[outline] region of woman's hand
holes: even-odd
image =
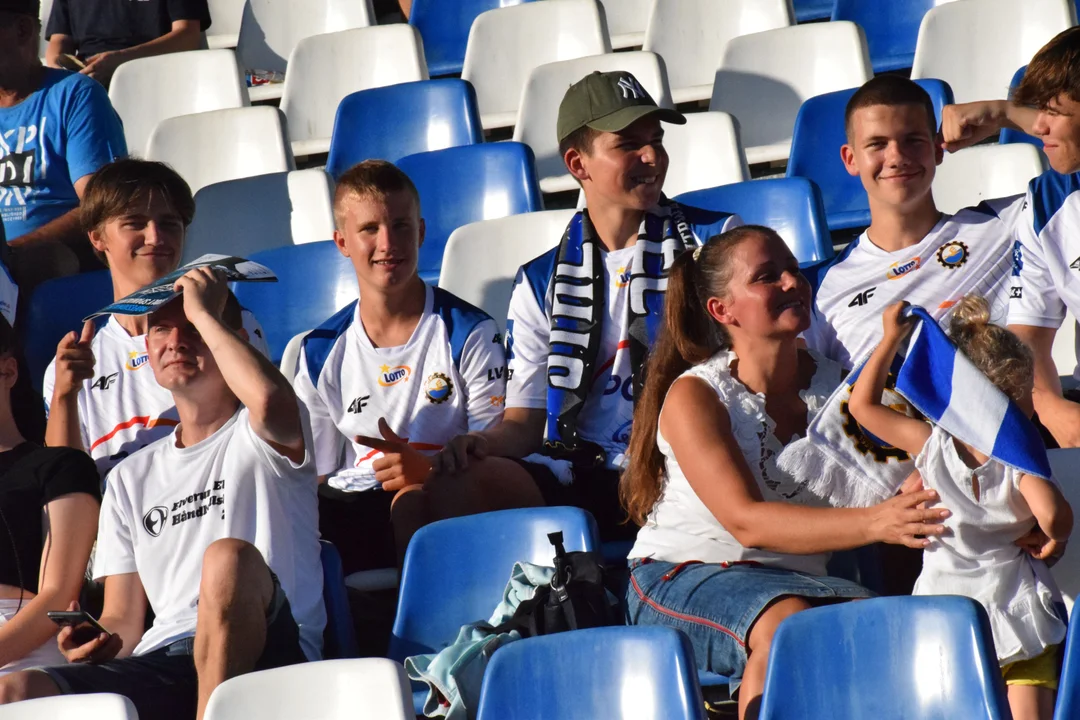
[[[938,501],[938,494],[933,490],[920,490],[899,495],[870,508],[870,519],[868,525],[869,541],[903,545],[914,548],[924,548],[930,544],[929,538],[916,536],[940,536],[946,530],[941,523],[952,514],[949,510],[942,508],[918,508],[922,503],[932,503]]]
[[[905,301],[900,301],[887,307],[883,313],[882,320],[884,334],[882,344],[893,346],[898,345],[911,330],[912,322],[910,318],[904,316],[903,312],[909,304]]]

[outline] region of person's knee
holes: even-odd
[[[255,594],[268,604],[272,593],[272,586],[267,565],[256,547],[248,542],[231,538],[214,541],[204,552],[200,592],[200,607],[214,603],[232,604],[238,595]]]
[[[0,704],[8,704],[30,699],[58,694],[59,689],[48,675],[39,671],[28,670],[14,673],[0,678]]]
[[[811,608],[810,602],[803,598],[791,596],[779,599],[767,607],[756,620],[749,635],[749,646],[753,652],[763,654],[767,653],[777,629],[782,621],[794,614]]]

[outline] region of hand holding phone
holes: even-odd
[[[48,617],[62,627],[57,638],[58,647],[70,663],[81,662],[102,663],[115,658],[124,644],[119,635],[111,634],[89,614],[79,609],[78,603],[72,602],[67,612],[47,612]]]

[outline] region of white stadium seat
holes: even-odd
[[[1057,482],[1065,498],[1074,509],[1080,506],[1080,448],[1047,450],[1053,476]],[[1059,588],[1070,614],[1080,592],[1080,545],[1074,542],[1068,545],[1064,554],[1050,571]]]
[[[65,695],[24,701],[0,706],[0,720],[68,720],[77,718],[79,720],[139,720],[137,712],[132,702],[124,696],[114,694],[98,693],[100,694]]]
[[[952,214],[965,207],[976,205],[985,200],[1008,197],[1025,193],[1030,180],[1045,171],[1041,154],[1035,146],[1025,143],[1002,145],[982,145],[964,149],[955,153],[946,153],[942,163],[937,169],[932,188],[935,201],[939,211]]]
[[[208,252],[248,257],[252,253],[272,248],[333,239],[334,228],[333,207],[333,181],[323,169],[308,169],[297,171],[272,173],[222,182],[203,187],[195,194],[196,214],[186,236],[183,261],[188,262]]]
[[[1077,343],[1080,334],[1076,319],[1071,312],[1067,312],[1065,319],[1055,335],[1052,351],[1052,356],[1058,373],[1064,387],[1076,387],[1078,383],[1074,375],[1077,365],[1077,360],[1080,356],[1080,347]]]
[[[1027,64],[1035,53],[1056,34],[1075,24],[1075,11],[1070,0],[956,0],[931,9],[924,15],[919,31],[911,75],[912,79],[935,78],[946,81],[952,89],[957,103],[979,100],[1006,99],[1011,79],[1018,68]]]
[[[280,107],[286,115],[294,156],[328,152],[338,105],[346,95],[362,90],[399,83],[429,79],[419,32],[410,25],[398,23],[389,25],[361,28],[308,37],[298,42],[290,58]]]
[[[473,23],[469,34],[461,78],[472,83],[476,92],[482,126],[486,129],[512,126],[517,116],[523,89],[532,69],[547,63],[610,52],[611,48],[600,19],[600,12],[595,0],[559,0],[555,2],[532,2],[490,10],[480,14]]]
[[[206,32],[207,45],[210,49],[229,48],[235,48],[237,44],[244,10],[245,0],[207,0],[211,18],[211,26]]]
[[[659,106],[673,108],[662,59],[653,53],[636,51],[597,55],[541,65],[535,68],[529,76],[522,94],[513,139],[531,146],[536,158],[537,173],[542,191],[549,193],[577,189],[577,183],[568,172],[559,153],[556,128],[559,105],[568,87],[594,71],[606,72],[622,70],[631,72]]]
[[[153,129],[163,120],[182,115],[232,108],[239,108],[249,104],[247,89],[234,52],[229,49],[181,52],[137,59],[120,65],[115,72],[109,88],[110,100],[122,120],[129,153],[142,156]]]
[[[661,0],[655,4],[642,49],[657,53],[664,58],[675,103],[708,100],[712,95],[715,74],[728,42],[737,36],[790,26],[794,23],[790,0]]]
[[[46,36],[46,32],[53,2],[53,0],[41,0],[39,11],[39,18],[41,26],[41,34],[39,42],[39,56],[43,59],[45,56],[48,43]]]
[[[320,720],[414,720],[412,694],[404,668],[401,664],[384,658],[358,658],[304,663],[241,675],[225,681],[214,690],[207,705],[204,720],[296,720],[302,718],[316,718]]]
[[[682,193],[751,179],[737,124],[733,117],[726,113],[712,111],[686,114],[687,125],[664,124],[664,144],[669,156],[669,167],[663,188],[666,196],[672,197]]]
[[[640,47],[644,41],[646,30],[653,7],[657,4],[663,4],[666,0],[626,0],[599,0],[603,8],[613,49],[620,49]]]
[[[488,313],[496,322],[500,330],[504,329],[514,277],[520,266],[556,246],[575,211],[571,209],[527,213],[469,224],[458,228],[451,234],[445,249],[438,285]]]
[[[815,95],[860,86],[873,76],[864,35],[859,27],[851,22],[842,21],[793,26],[733,38],[728,44],[715,77],[710,109],[729,112],[738,119],[747,158],[750,164],[785,160],[789,153],[795,119],[803,101]]]
[[[154,129],[147,146],[147,159],[161,161],[170,165],[187,181],[193,193],[208,185],[228,180],[296,169],[284,128],[284,117],[278,108],[262,106],[223,110],[181,116],[164,120]]]

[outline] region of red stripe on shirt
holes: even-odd
[[[166,426],[173,427],[179,424],[178,420],[163,418],[154,418],[152,419],[148,416],[139,416],[130,419],[117,425],[109,432],[92,443],[89,449],[90,453],[98,446],[110,440],[119,432],[136,425],[143,425],[149,429],[159,426]]]
[[[425,443],[411,443],[410,441],[409,446],[414,449],[424,451],[440,451],[444,446],[435,444]],[[353,467],[359,467],[361,463],[366,461],[381,453],[382,451],[372,449],[364,456],[357,459]]]
[[[618,350],[629,348],[629,340],[624,340],[619,342],[616,349],[616,354],[598,368],[594,375],[593,384],[594,384],[602,377],[603,373],[614,365],[617,355]]]

